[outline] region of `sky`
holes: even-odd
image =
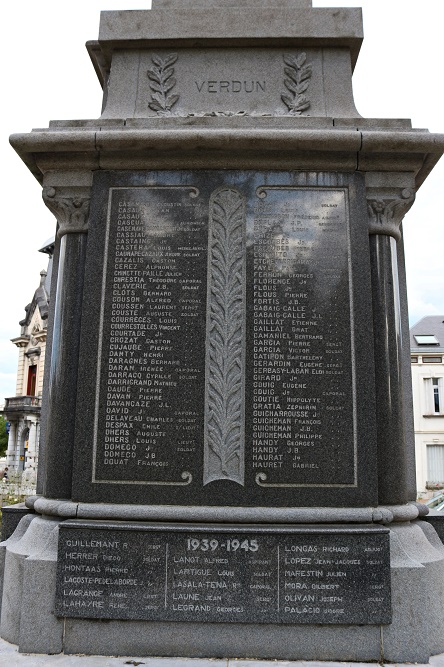
[[[9,134],[48,127],[49,120],[98,118],[101,106],[101,89],[84,45],[87,40],[97,39],[100,10],[133,9],[150,9],[150,0],[89,0],[76,5],[60,0],[23,0],[3,4],[2,15],[4,29],[0,43],[3,86],[3,96],[0,150],[3,191],[2,203],[0,280],[3,287],[0,327],[0,405],[5,397],[14,396],[18,350],[9,340],[20,334],[19,322],[39,283],[41,270],[46,268],[48,258],[37,251],[54,232],[56,220],[41,201],[41,187],[8,144]],[[355,102],[360,115],[369,118],[412,118],[413,127],[444,133],[443,90],[444,41],[442,30],[444,23],[444,0],[313,0],[313,7],[363,7],[364,41],[353,78]],[[444,314],[444,227],[441,206],[444,183],[444,157],[417,193],[416,202],[404,219],[405,244],[410,322],[414,323],[424,316]]]

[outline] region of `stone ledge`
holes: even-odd
[[[370,508],[372,507],[356,508],[285,508],[247,507],[203,506],[136,505],[105,503],[78,503],[65,500],[48,499],[40,497],[27,504],[38,513],[43,515],[70,518],[147,521],[194,521],[232,523],[320,523],[377,523],[388,524],[392,522],[406,522],[416,519],[419,513],[416,506],[410,505]]]
[[[27,134],[13,134],[10,139],[12,145],[40,183],[46,172],[55,170],[140,169],[273,169],[339,171],[345,172],[364,171],[398,171],[401,157],[405,170],[416,174],[416,188],[420,185],[444,151],[444,134],[435,134],[419,130],[386,132],[382,131],[328,128],[318,129],[247,127],[230,127],[228,118],[225,127],[209,127],[198,119],[193,119],[192,126],[150,129],[118,127],[114,129],[97,127],[68,129],[62,128],[35,131]]]

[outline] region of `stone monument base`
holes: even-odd
[[[427,663],[430,656],[444,651],[444,620],[441,613],[444,596],[444,547],[430,523],[417,518],[418,510],[413,506],[381,508],[373,514],[394,519],[388,525],[390,532],[390,565],[392,596],[392,623],[382,625],[347,625],[187,622],[77,618],[61,618],[54,615],[59,528],[64,516],[72,514],[73,504],[41,499],[35,504],[37,512],[45,507],[45,515],[31,514],[24,517],[13,535],[0,546],[3,588],[1,622],[1,636],[7,641],[18,645],[20,652],[45,653],[166,656],[255,658],[260,659],[416,662]],[[92,512],[91,506],[76,506],[78,513]],[[363,510],[335,510],[353,516]],[[111,514],[112,507],[102,506],[96,511]],[[94,520],[82,520],[82,525],[94,524]],[[335,523],[329,522],[330,529],[335,529]],[[102,527],[107,523],[102,516]],[[262,526],[253,526],[259,532]]]

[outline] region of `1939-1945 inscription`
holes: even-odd
[[[117,526],[96,524],[92,526],[73,521],[61,524],[60,529],[56,600],[56,615],[74,617],[191,621],[302,624],[369,624],[390,623],[391,617],[388,529],[382,527],[288,528],[264,528],[189,526],[156,527],[142,524]]]
[[[286,504],[285,495],[291,492],[294,504],[324,503],[340,491],[342,503],[369,504],[374,445],[369,411],[361,407],[372,400],[371,344],[362,330],[357,337],[353,323],[370,302],[367,260],[364,253],[368,232],[356,212],[355,176],[238,172],[145,172],[133,174],[98,174],[92,204],[98,224],[91,229],[86,279],[91,297],[84,309],[85,341],[81,354],[81,381],[90,389],[80,399],[88,402],[78,423],[79,458],[92,456],[85,436],[92,426],[94,441],[89,481],[82,464],[75,478],[79,498],[100,499],[100,485],[113,484],[117,495],[147,500],[251,505],[259,502],[271,505]],[[356,384],[358,372],[367,378],[365,388]],[[93,415],[90,408],[90,395],[95,396]],[[230,492],[225,493],[221,484],[229,484]]]

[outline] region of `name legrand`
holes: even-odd
[[[207,81],[195,81],[196,87],[199,93],[239,93],[243,92],[247,93],[260,92],[265,92],[266,88],[266,81],[248,80],[209,80]]]

